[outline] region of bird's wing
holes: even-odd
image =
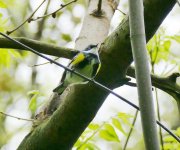
[[[77,65],[85,59],[86,57],[84,53],[81,52],[77,54],[72,60],[69,65],[69,66],[73,66],[72,67]]]
[[[68,65],[67,67],[73,67],[77,65],[85,59],[85,55],[84,54],[80,52],[80,53],[77,54],[71,61]],[[63,74],[61,79],[61,83],[60,84],[64,82],[62,81],[64,81],[66,76],[67,70],[65,70]]]
[[[84,53],[81,52],[77,54],[71,61],[68,65],[68,67],[70,67],[72,69],[81,62],[85,60],[86,57]],[[60,88],[62,88],[64,84],[64,80],[66,80],[66,76],[68,72],[66,71],[68,70],[65,70],[62,76],[59,86],[54,89],[53,92],[57,92]]]
[[[93,67],[92,78],[94,78],[96,76],[99,71],[101,67],[101,64],[99,63],[95,63],[94,65],[93,63]]]
[[[99,71],[101,67],[101,64],[100,59],[96,58],[98,59],[95,59],[95,63],[93,64],[93,68],[92,77],[95,77]]]

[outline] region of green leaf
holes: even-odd
[[[106,124],[104,125],[105,129],[104,129],[99,132],[99,136],[104,139],[108,141],[120,142],[120,141],[113,127],[109,124]]]
[[[174,40],[179,43],[180,43],[180,35],[177,35],[169,37]]]
[[[77,149],[82,150],[100,150],[100,148],[94,144],[92,143],[87,143],[85,144],[79,148]]]
[[[35,112],[38,106],[37,101],[38,96],[39,92],[38,90],[34,90],[30,91],[27,93],[29,97],[30,95],[31,97],[29,105],[29,109],[33,112]]]
[[[163,30],[159,30],[157,34],[156,32],[156,36],[155,34],[152,39],[148,42],[147,47],[147,48],[149,52],[149,54],[151,58],[151,62],[156,64],[160,62],[162,60],[168,61],[169,59],[170,54],[170,50],[172,38],[172,36],[165,36],[165,34]]]
[[[74,145],[73,147],[79,147],[82,143],[79,138]]]
[[[162,52],[163,50],[169,52],[171,44],[171,41],[169,40],[165,41],[164,40]]]
[[[99,125],[94,123],[92,123],[87,127],[92,130],[97,130],[99,127]]]
[[[14,50],[9,50],[9,52],[13,57],[17,58],[21,58],[21,55],[18,51]]]
[[[165,143],[164,145],[164,149],[167,150],[173,150],[173,145],[170,143]]]
[[[11,59],[10,58],[9,51],[6,49],[0,49],[0,67],[9,67],[10,65]]]
[[[119,120],[115,118],[112,118],[112,122],[115,127],[121,132],[125,135],[127,135],[122,126]]]
[[[67,42],[73,41],[72,40],[72,39],[70,35],[68,34],[62,34],[62,39],[66,41]]]
[[[39,95],[35,94],[37,95],[33,95],[31,99],[30,98],[29,109],[33,112],[35,112],[37,108],[37,96]]]
[[[133,116],[126,113],[120,113],[122,112],[118,113],[118,118],[119,118],[126,124],[130,126],[132,126],[129,120],[128,119],[133,117]]]
[[[7,7],[5,3],[1,0],[0,1],[0,8],[6,8]]]
[[[33,91],[29,91],[27,94],[28,96],[35,95],[39,94],[39,91],[37,90],[31,90]]]
[[[172,142],[177,141],[171,136],[168,136],[164,137],[164,142]]]
[[[5,32],[7,29],[7,25],[8,19],[2,19],[2,13],[0,16],[0,32]]]
[[[180,135],[180,126],[178,129],[177,127],[176,133],[179,137]]]

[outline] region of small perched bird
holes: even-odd
[[[94,78],[98,72],[101,66],[100,58],[99,57],[97,45],[89,45],[86,49],[78,53],[72,60],[69,64],[68,67],[85,76],[89,78]],[[86,81],[86,80],[71,72],[65,70],[64,72],[59,86],[56,87],[53,91],[53,92],[57,92],[60,95],[67,87],[68,86],[73,83],[83,82]]]

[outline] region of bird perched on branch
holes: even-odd
[[[101,63],[99,57],[97,45],[89,45],[86,49],[78,53],[72,60],[69,64],[68,67],[77,72],[89,78],[94,78],[98,72],[101,66]],[[69,85],[73,83],[77,83],[86,81],[85,79],[75,74],[66,70],[65,70],[62,77],[60,84],[53,90],[53,92],[57,92],[60,95]]]

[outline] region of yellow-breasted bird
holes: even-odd
[[[86,49],[78,53],[72,60],[69,64],[68,67],[85,76],[89,78],[94,78],[98,72],[101,66],[100,58],[99,57],[97,45],[89,45]],[[86,81],[86,80],[82,78],[77,75],[65,70],[62,77],[60,84],[53,90],[53,92],[57,92],[60,95],[67,87],[68,86],[73,83],[83,82]]]

